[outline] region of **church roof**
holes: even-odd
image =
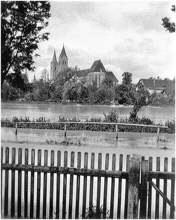
[[[54,52],[52,62],[57,62],[56,53],[54,49]]]
[[[92,72],[102,72],[100,71],[105,72],[106,72],[105,68],[101,61],[102,60],[98,60],[94,61],[94,62],[91,67]]]
[[[64,46],[63,46],[60,56],[61,57],[66,56],[67,57]]]
[[[78,77],[82,77],[87,76],[88,73],[92,71],[89,69],[84,69],[82,70],[75,71],[75,73]]]
[[[106,71],[106,77],[110,79],[115,82],[118,82],[118,80],[112,71]]]

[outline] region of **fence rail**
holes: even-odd
[[[2,212],[4,217],[45,218],[86,218],[90,217],[99,218],[145,218],[150,218],[154,216],[154,218],[174,218],[175,206],[174,202],[175,196],[175,157],[171,161],[171,171],[168,171],[168,158],[164,158],[164,171],[160,171],[160,158],[156,157],[156,171],[153,171],[153,158],[150,156],[148,161],[143,157],[138,157],[127,155],[125,158],[121,153],[118,158],[114,153],[111,158],[109,154],[105,154],[104,162],[100,152],[96,161],[95,153],[88,154],[87,152],[83,154],[72,152],[71,153],[51,150],[50,153],[46,150],[25,150],[13,148],[9,150],[9,148],[1,148],[1,185],[2,193],[1,197],[2,205]],[[160,207],[161,203],[161,196],[163,200],[162,208]],[[126,167],[124,167],[124,159],[126,159]],[[154,196],[153,190],[156,190],[156,196]],[[170,189],[170,198],[167,197]],[[152,205],[155,199],[155,207]],[[168,186],[168,181],[172,182]],[[118,163],[118,169],[115,167]]]
[[[50,122],[14,122],[18,125],[19,124],[67,124],[65,125],[70,124],[85,124],[100,125],[119,125],[130,126],[143,127],[158,128],[168,128],[168,126],[160,125],[154,125],[150,124],[152,125],[140,124],[128,123],[112,122],[93,122],[79,121],[75,122],[71,121],[66,121],[64,122],[52,122],[54,123]]]

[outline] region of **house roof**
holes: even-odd
[[[147,79],[142,79],[138,82],[142,82],[146,88],[151,89],[156,89],[154,90],[159,89],[164,89],[171,85],[172,81],[167,79],[161,80],[163,79],[156,79],[151,78]]]

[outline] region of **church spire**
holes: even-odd
[[[52,62],[57,62],[56,53],[54,49],[54,52]]]
[[[65,57],[63,56],[67,57],[64,46],[64,43],[63,46],[60,56],[61,57]]]

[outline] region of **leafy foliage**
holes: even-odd
[[[105,211],[107,212],[105,214],[103,210],[103,206],[100,207],[98,213],[97,210],[96,206],[91,206],[93,207],[89,207],[86,211],[86,215],[85,218],[88,219],[103,219],[104,217],[104,213],[105,215],[107,220],[109,217],[109,210]]]
[[[170,21],[171,20],[167,17],[163,17],[165,18],[162,18],[162,24],[165,29],[171,33],[175,32],[175,23]],[[172,10],[174,13],[175,11],[175,5],[172,5],[171,11]]]
[[[48,38],[49,33],[43,32],[43,30],[48,24],[48,19],[50,16],[50,3],[46,1],[2,1],[1,4],[1,55],[2,59],[1,74],[1,85],[2,85],[7,76],[13,81],[14,76],[19,78],[22,72],[26,69],[30,70],[34,70],[34,55],[37,56],[36,50],[38,49],[38,45],[40,41],[49,39]]]
[[[122,75],[122,84],[127,86],[131,86],[132,82],[132,73],[126,72],[125,71]]]
[[[134,97],[134,103],[133,108],[131,113],[130,111],[130,116],[129,120],[133,122],[136,122],[137,120],[137,114],[142,107],[151,103],[151,97],[148,91],[144,89],[144,87],[142,86],[135,92]]]

